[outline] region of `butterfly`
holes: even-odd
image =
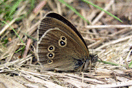
[[[91,63],[95,63],[97,60],[97,56],[89,54],[89,52],[86,44],[84,40],[80,34],[77,30],[67,19],[60,15],[56,13],[49,13],[45,15],[45,16],[41,21],[39,27],[37,31],[38,35],[37,50],[38,55],[37,58],[44,70],[49,70],[66,71],[76,71],[87,70],[90,64]]]

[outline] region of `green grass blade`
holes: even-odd
[[[30,0],[29,4],[30,2],[30,7],[28,13],[26,14],[30,14],[35,7],[35,0]]]
[[[74,12],[79,16],[85,21],[89,24],[89,21],[82,16],[76,9],[68,4],[63,0],[57,0],[64,4]]]
[[[95,7],[101,10],[102,11],[103,11],[109,15],[113,17],[121,22],[123,21],[121,20],[117,17],[107,11],[96,5],[86,0],[82,0],[82,1]]]
[[[15,30],[15,29],[12,28],[9,24],[4,21],[1,21],[4,23],[10,26],[14,32],[23,44],[24,44],[24,43],[20,37]]]
[[[24,14],[23,15],[17,18],[16,21],[19,21],[28,15]]]
[[[20,40],[23,44],[24,44],[23,40],[22,40],[15,30],[15,29],[12,28],[9,24],[4,21],[1,21],[4,23],[10,26],[16,35]],[[19,51],[24,49],[25,47],[24,45],[23,47],[16,51],[15,53],[19,52]]]
[[[17,2],[11,7],[9,15],[10,17],[19,5],[22,0],[17,0]]]
[[[29,34],[23,33],[25,35],[31,39],[35,41],[37,41],[37,39],[33,38],[34,37],[27,35]]]
[[[22,50],[24,50],[25,46],[24,46],[21,48],[14,52],[16,53]]]
[[[128,66],[130,67],[128,68],[131,68],[132,62],[132,61],[131,61]]]
[[[30,9],[32,10],[35,6],[35,0],[31,0],[31,5]]]
[[[112,65],[119,66],[119,64],[116,64],[111,62],[98,60],[100,62],[105,63],[103,64],[108,64]]]

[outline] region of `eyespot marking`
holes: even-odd
[[[48,59],[47,62],[48,64],[52,64],[53,62],[53,60]]]
[[[49,50],[53,50],[53,47],[51,46],[50,45]]]
[[[62,37],[62,40],[65,40],[65,37]]]
[[[47,54],[47,56],[49,59],[53,59],[55,55],[53,52],[51,52]]]
[[[60,45],[63,46],[65,45],[65,42],[64,41],[60,41]]]
[[[51,44],[48,48],[48,51],[54,51],[55,49],[56,48],[52,45]]]
[[[61,36],[60,39],[61,40],[67,41],[67,38],[65,36]]]
[[[52,57],[53,57],[53,54],[51,53],[47,56]]]
[[[68,42],[61,40],[58,41],[59,46],[64,47],[68,44],[66,43]]]

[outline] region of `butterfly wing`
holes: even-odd
[[[55,70],[53,69],[64,71],[72,70],[76,70],[80,68],[85,62],[87,57],[89,56],[87,55],[86,55],[84,50],[82,48],[78,43],[78,41],[76,41],[70,36],[66,33],[58,28],[52,28],[48,30],[43,34],[38,43],[38,55],[39,61],[43,66],[44,64],[44,69],[47,70]]]
[[[39,30],[38,35],[39,35],[38,39],[40,39],[42,36],[48,29],[57,27],[58,28],[63,31],[68,35],[74,39],[76,42],[77,40],[77,42],[82,48],[85,52],[86,55],[89,55],[89,52],[85,42],[82,37],[74,26],[67,20],[63,17],[58,14],[54,13],[48,13],[43,19],[41,22],[40,27],[39,25]]]

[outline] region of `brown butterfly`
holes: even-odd
[[[91,62],[93,62],[92,63],[97,61],[97,57],[93,55],[89,55],[89,52],[86,44],[84,40],[80,34],[77,30],[70,22],[60,15],[56,13],[48,13],[42,20],[39,27],[38,32],[38,40],[37,47],[38,59],[42,66],[43,66],[44,70],[50,70],[67,71],[74,71],[83,70],[87,70]]]

